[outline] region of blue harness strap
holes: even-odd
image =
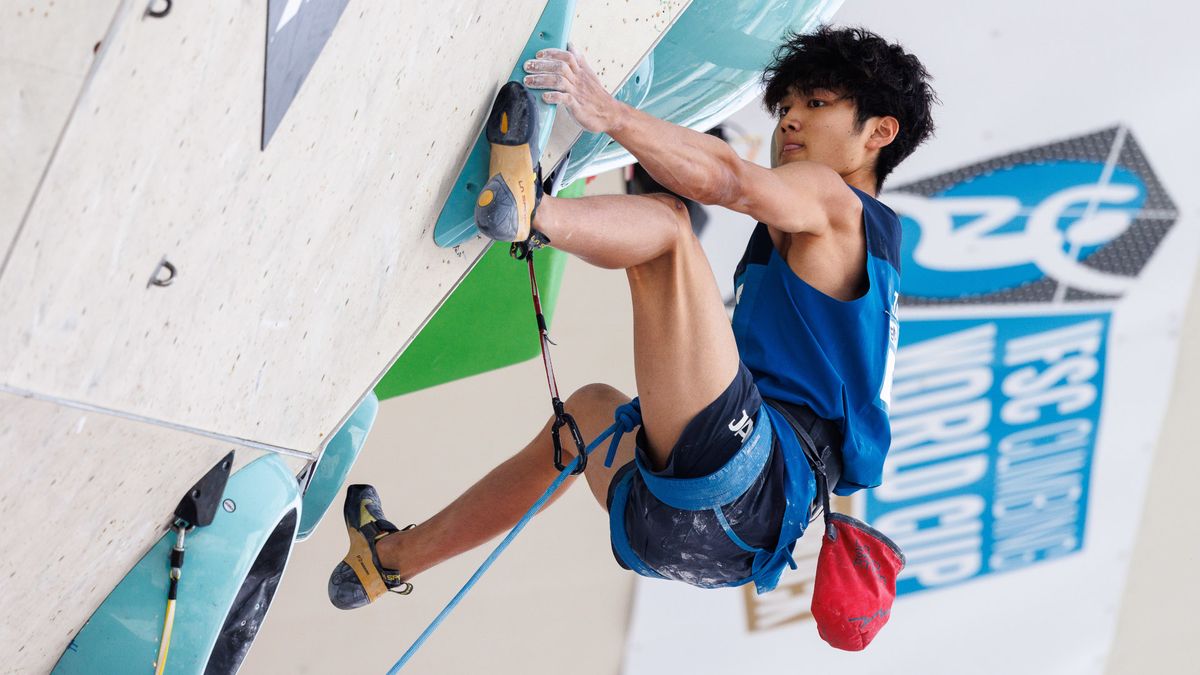
[[[817,486],[815,477],[804,449],[792,426],[782,413],[765,402],[762,407],[768,414],[774,427],[783,431],[777,432],[787,469],[787,483],[784,490],[786,501],[784,517],[780,537],[780,541],[790,541],[800,538],[811,519],[811,510],[817,494]]]
[[[753,431],[736,454],[714,473],[698,478],[674,478],[654,475],[638,456],[636,466],[641,478],[655,498],[673,508],[690,511],[711,510],[727,536],[736,546],[754,555],[749,577],[721,585],[736,586],[754,582],[759,594],[775,589],[785,567],[797,568],[791,553],[795,542],[804,532],[815,486],[804,455],[790,426],[778,412],[764,403],[756,417]],[[781,444],[787,469],[786,504],[777,547],[772,551],[748,545],[733,529],[722,508],[746,492],[761,473],[770,457],[776,436]],[[625,565],[640,575],[652,578],[665,578],[639,557],[629,544],[625,520],[625,508],[634,474],[629,471],[614,489],[609,513],[611,538],[614,550]]]
[[[762,471],[771,454],[773,435],[763,406],[756,417],[753,430],[736,453],[720,468],[708,475],[696,478],[674,478],[655,475],[642,461],[640,457],[636,458],[637,467],[648,489],[661,502],[676,509],[692,511],[712,509],[731,502],[748,490]]]
[[[765,549],[750,546],[736,534],[724,513],[722,508],[718,506],[712,509],[718,521],[727,535],[733,543],[743,550],[748,552],[757,554],[761,552],[766,552]]]
[[[753,430],[743,443],[739,451],[720,468],[706,476],[695,478],[674,478],[653,474],[638,455],[635,459],[636,467],[647,488],[659,501],[675,509],[690,511],[711,510],[731,541],[740,548],[755,555],[752,570],[756,574],[771,556],[765,549],[750,546],[733,530],[721,508],[746,492],[761,473],[770,455],[774,438],[763,406],[757,415]],[[625,507],[634,474],[629,471],[614,490],[609,512],[611,541],[615,552],[629,568],[640,575],[653,578],[665,578],[641,559],[632,549],[629,543],[625,519]]]
[[[625,508],[634,474],[628,471],[622,478],[614,490],[609,512],[610,528],[610,537],[613,548],[619,557],[631,570],[640,575],[652,578],[665,579],[662,575],[648,565],[633,551],[628,539],[628,535],[625,524]]]

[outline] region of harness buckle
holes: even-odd
[[[587,462],[586,444],[583,439],[578,426],[572,415],[565,412],[564,405],[560,399],[554,398],[553,403],[556,417],[551,432],[554,448],[554,466],[560,471],[566,470],[566,466],[562,460],[563,448],[560,433],[561,427],[566,426],[569,430],[576,447],[576,454],[578,461],[578,466],[572,471],[570,475],[578,475],[584,472]]]

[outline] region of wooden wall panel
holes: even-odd
[[[392,361],[483,250],[479,239],[449,251],[433,246],[429,230],[498,86],[507,76],[542,7],[534,0],[498,5],[478,0],[420,13],[392,2],[349,7],[265,153],[258,150],[264,15],[260,3],[178,4],[164,20],[125,20],[81,103],[0,285],[0,303],[8,312],[0,327],[0,381],[11,390],[97,406],[311,453]],[[663,12],[683,5],[646,1],[606,4],[606,22],[621,14],[621,26],[580,20],[580,42],[616,85],[620,63],[636,64],[669,22]],[[167,289],[146,285],[164,257],[178,268],[177,280]]]
[[[0,602],[0,672],[48,672],[77,631],[123,576],[163,534],[183,493],[234,447],[198,436],[0,393]],[[237,448],[234,471],[264,454],[260,451]],[[300,460],[289,460],[293,469],[300,470]]]
[[[457,2],[425,13],[397,3],[351,4],[265,152],[259,150],[265,10],[262,2],[176,3],[166,19],[146,19],[143,4],[113,1],[71,16],[79,25],[60,29],[69,46],[113,22],[98,66],[74,54],[49,102],[6,120],[10,136],[57,136],[50,108],[63,119],[85,77],[89,79],[0,280],[0,514],[0,643],[10,672],[45,672],[106,594],[160,535],[181,493],[240,439],[308,453],[317,451],[484,250],[480,238],[450,250],[432,244],[432,223],[482,123],[493,93],[508,75],[542,8],[541,0]],[[615,90],[687,2],[648,0],[596,2],[580,2],[574,38]],[[0,62],[0,84],[14,81],[23,92],[49,84],[10,59]],[[42,142],[15,168],[22,179],[40,172],[51,155]],[[148,286],[152,272],[164,257],[179,269],[170,287]],[[9,245],[16,221],[0,218],[0,244]],[[179,430],[179,426],[228,437],[227,443]],[[239,463],[261,456],[261,450],[242,449]],[[3,196],[27,190],[6,179]],[[117,415],[81,410],[74,405],[102,408]]]
[[[22,1],[6,3],[0,10],[0,168],[0,262],[13,241],[20,223],[96,56],[95,48],[105,35],[116,13],[120,0],[41,0],[32,2]]]
[[[266,152],[259,152],[264,21],[261,3],[176,4],[168,18],[125,21],[69,129],[0,286],[0,305],[9,310],[0,328],[0,379],[10,387],[286,447],[315,450],[483,250],[479,240],[457,250],[436,249],[428,235],[433,218],[485,111],[481,109],[528,36],[541,4],[527,0],[516,4],[461,3],[438,12],[413,12],[397,3],[364,5],[347,11]],[[164,256],[178,268],[178,278],[166,289],[146,285]]]

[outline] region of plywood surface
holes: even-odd
[[[478,253],[480,243],[459,251],[436,250],[425,232],[464,131],[437,132],[446,118],[471,126],[479,102],[500,77],[498,63],[520,48],[540,8],[528,1],[485,16],[482,2],[448,8],[446,14],[408,12],[397,5],[366,5],[344,17],[266,153],[258,150],[264,15],[257,3],[224,3],[211,7],[179,2],[165,20],[124,22],[73,121],[0,286],[0,304],[11,309],[0,328],[3,379],[9,386],[293,448],[315,449]],[[164,256],[178,268],[178,278],[169,288],[147,287],[149,277]],[[488,33],[495,52],[456,47],[481,40]],[[438,85],[438,71],[461,87]]]
[[[0,657],[0,672],[45,672],[106,594],[159,536],[182,492],[241,438],[308,453],[318,449],[482,252],[481,239],[447,251],[432,245],[431,225],[482,123],[492,93],[507,76],[543,3],[526,0],[501,6],[477,0],[418,13],[394,3],[351,4],[265,153],[259,150],[265,10],[260,3],[175,4],[168,18],[147,20],[139,3],[95,5],[66,34],[87,34],[113,21],[102,59],[88,76],[90,61],[72,57],[69,82],[45,97],[63,121],[34,124],[35,109],[6,122],[9,134],[57,137],[78,91],[84,92],[52,159],[46,143],[26,152],[19,172],[23,179],[50,165],[0,280],[0,449],[6,470],[0,473]],[[686,2],[603,2],[580,2],[576,39],[615,90]],[[178,277],[166,288],[146,283],[164,257],[177,267]],[[162,426],[175,425],[227,436],[228,444]],[[0,220],[0,244],[16,234],[15,220]],[[3,71],[28,90],[31,69]],[[116,416],[70,407],[78,404],[114,411]],[[240,449],[241,463],[262,453]]]
[[[119,0],[60,0],[56,2],[19,0],[0,7],[0,257],[2,261],[17,232],[19,225],[96,55],[95,49],[104,36],[115,14]]]
[[[483,250],[479,239],[449,251],[433,246],[431,225],[486,112],[492,92],[507,76],[543,4],[532,0],[499,5],[478,0],[419,13],[392,2],[349,7],[265,153],[258,150],[264,12],[258,3],[178,4],[165,20],[126,19],[80,104],[1,282],[0,381],[4,386],[301,451],[315,451],[394,358]],[[682,3],[643,2],[580,3],[579,40],[616,86],[621,65],[635,66]],[[164,257],[179,269],[175,282],[165,289],[146,285]],[[587,18],[594,12],[631,19],[620,27]]]
[[[233,447],[192,435],[0,393],[0,508],[0,673],[47,673],[83,623],[130,568],[165,531],[174,509],[186,491]],[[234,471],[264,453],[237,448]]]

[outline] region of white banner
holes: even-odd
[[[944,104],[937,112],[940,138],[914,156],[906,174],[922,180],[891,179],[882,199],[901,215],[904,227],[900,346],[893,389],[893,442],[881,487],[842,501],[841,510],[868,521],[898,541],[909,557],[890,622],[863,654],[840,653],[821,642],[809,615],[819,524],[797,546],[799,570],[787,573],[776,591],[758,597],[751,588],[709,591],[640,578],[625,665],[626,675],[740,673],[769,668],[800,672],[837,668],[837,673],[1100,673],[1107,659],[1158,432],[1169,398],[1181,322],[1198,249],[1195,153],[1179,153],[1160,121],[1200,113],[1200,92],[1178,88],[1188,66],[1153,59],[1152,30],[1182,19],[1163,10],[1108,12],[1116,3],[1102,2],[1085,16],[1067,11],[1067,3],[1041,3],[1037,20],[1027,7],[938,2],[913,9],[864,0],[847,5],[837,22],[859,23],[906,44],[934,73]],[[1134,47],[1115,60],[1100,35],[1110,31]],[[734,118],[745,129],[761,112]],[[1045,40],[1057,30],[1073,39]]]

